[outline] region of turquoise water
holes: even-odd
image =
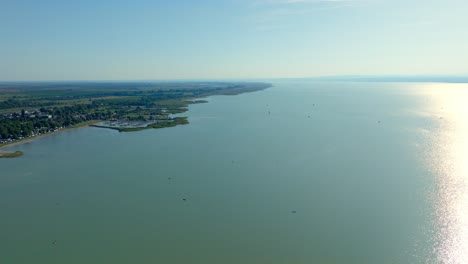
[[[461,138],[464,108],[452,108],[448,100],[458,99],[468,86],[456,84],[389,83],[322,83],[307,81],[276,81],[272,89],[234,96],[214,96],[205,104],[192,105],[187,113],[191,124],[173,128],[127,133],[97,128],[83,128],[54,135],[12,148],[26,152],[20,159],[0,159],[0,263],[69,263],[327,263],[466,263],[466,213],[466,189],[462,161],[465,156],[454,148],[441,148]],[[458,191],[458,201],[441,190]]]

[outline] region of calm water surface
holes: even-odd
[[[30,264],[73,263],[261,263],[269,264],[284,263],[326,263],[348,264],[423,263],[468,264],[468,115],[468,84],[398,83],[323,83],[300,81],[281,81],[264,91],[234,96],[217,96],[209,98],[209,103],[190,106],[190,125],[131,133],[95,128],[83,128],[40,139],[14,148],[26,152],[22,158],[0,161],[0,263]]]

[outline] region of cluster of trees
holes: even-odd
[[[44,133],[54,130],[60,127],[66,127],[84,122],[89,120],[102,119],[108,119],[112,117],[112,112],[107,110],[100,110],[94,105],[73,105],[75,106],[58,107],[51,109],[40,108],[39,113],[26,115],[23,109],[20,114],[16,114],[9,118],[0,118],[0,140],[13,139],[13,140],[37,134]]]
[[[4,101],[0,101],[0,109],[11,109],[29,107],[33,107],[50,106],[56,103],[51,102],[43,102],[35,100],[22,100],[14,99],[10,98],[10,99]]]
[[[18,122],[14,120],[7,119],[4,119],[0,120],[0,139],[10,139],[8,138],[16,139],[22,136],[23,137],[32,134],[32,133],[34,129],[34,124],[31,122]]]
[[[55,129],[64,125],[59,122],[51,119],[37,118],[30,118],[29,120],[23,121],[16,119],[0,119],[0,139],[18,139],[22,137],[26,137],[35,134],[44,133]]]

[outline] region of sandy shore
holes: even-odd
[[[7,148],[27,143],[29,143],[37,139],[45,137],[74,129],[84,127],[101,122],[101,120],[91,120],[93,121],[88,121],[62,129],[58,131],[48,133],[20,140],[9,143],[5,143],[0,145],[0,152],[6,152],[8,151],[3,151]]]

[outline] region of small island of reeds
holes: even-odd
[[[0,158],[15,158],[19,157],[23,155],[23,152],[21,151],[17,151],[13,152],[0,152]]]

